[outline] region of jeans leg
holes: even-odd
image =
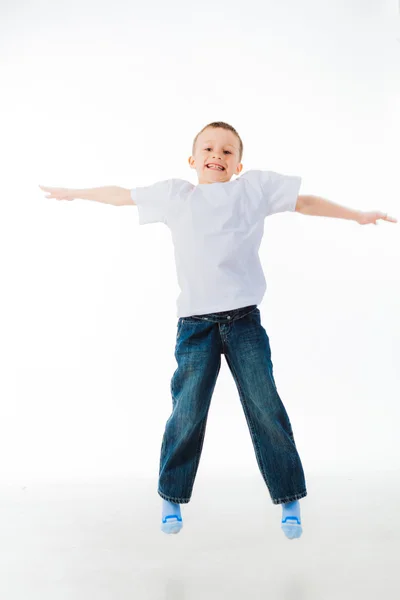
[[[220,345],[217,326],[213,323],[188,318],[179,320],[175,356],[178,366],[171,380],[171,389],[173,410],[166,424],[161,449],[158,494],[165,499],[175,503],[186,503],[190,501],[204,441],[207,419],[212,396],[221,366]]]
[[[261,324],[259,308],[249,314],[234,321],[225,340],[225,357],[236,384],[251,436],[259,468],[269,491],[273,504],[279,504],[300,499],[307,495],[304,473],[300,457],[296,447],[292,428],[288,415],[279,395],[274,381],[269,338]]]

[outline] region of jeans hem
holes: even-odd
[[[302,498],[308,495],[306,490],[303,492],[289,496],[288,496],[281,498],[272,499],[273,504],[279,504],[286,503],[301,499]]]
[[[158,489],[158,493],[163,499],[173,503],[180,504],[188,503],[190,502],[190,498],[183,498],[171,497],[164,494],[159,490]]]

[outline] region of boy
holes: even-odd
[[[163,500],[161,529],[166,533],[178,533],[183,526],[179,504],[189,503],[201,455],[210,403],[224,354],[235,381],[249,428],[259,468],[274,504],[282,504],[281,528],[289,539],[299,538],[302,532],[299,500],[307,495],[304,473],[296,446],[290,421],[275,384],[268,336],[261,323],[258,306],[264,297],[266,284],[258,254],[266,216],[285,211],[355,220],[360,224],[375,223],[380,219],[396,223],[394,219],[383,213],[354,211],[314,196],[298,195],[302,178],[253,169],[231,182],[242,170],[243,143],[236,129],[223,122],[213,122],[202,129],[194,140],[189,166],[197,172],[198,186],[181,179],[172,179],[130,190],[113,186],[83,190],[40,187],[49,194],[47,198],[66,199],[82,198],[117,205],[138,205],[139,224],[163,222],[170,228],[173,237],[178,282],[181,292],[177,300],[177,337],[175,355],[178,366],[171,380],[172,412],[166,424],[161,449],[158,492]]]

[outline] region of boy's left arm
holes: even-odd
[[[376,225],[376,221],[380,219],[391,222],[397,223],[397,219],[391,217],[386,213],[379,212],[375,211],[371,212],[366,212],[349,209],[317,196],[305,195],[299,195],[297,199],[296,207],[295,211],[305,215],[320,216],[353,220],[361,225],[374,223]]]

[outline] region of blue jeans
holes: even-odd
[[[261,323],[259,309],[254,305],[223,312],[179,318],[177,328],[175,355],[178,366],[171,380],[172,412],[166,424],[161,450],[158,494],[166,500],[180,504],[190,501],[201,455],[210,403],[221,365],[221,353],[225,357],[236,384],[249,429],[259,468],[274,505],[301,499],[307,495],[304,473],[296,446],[290,421],[284,406],[278,394],[273,375],[269,338]]]

